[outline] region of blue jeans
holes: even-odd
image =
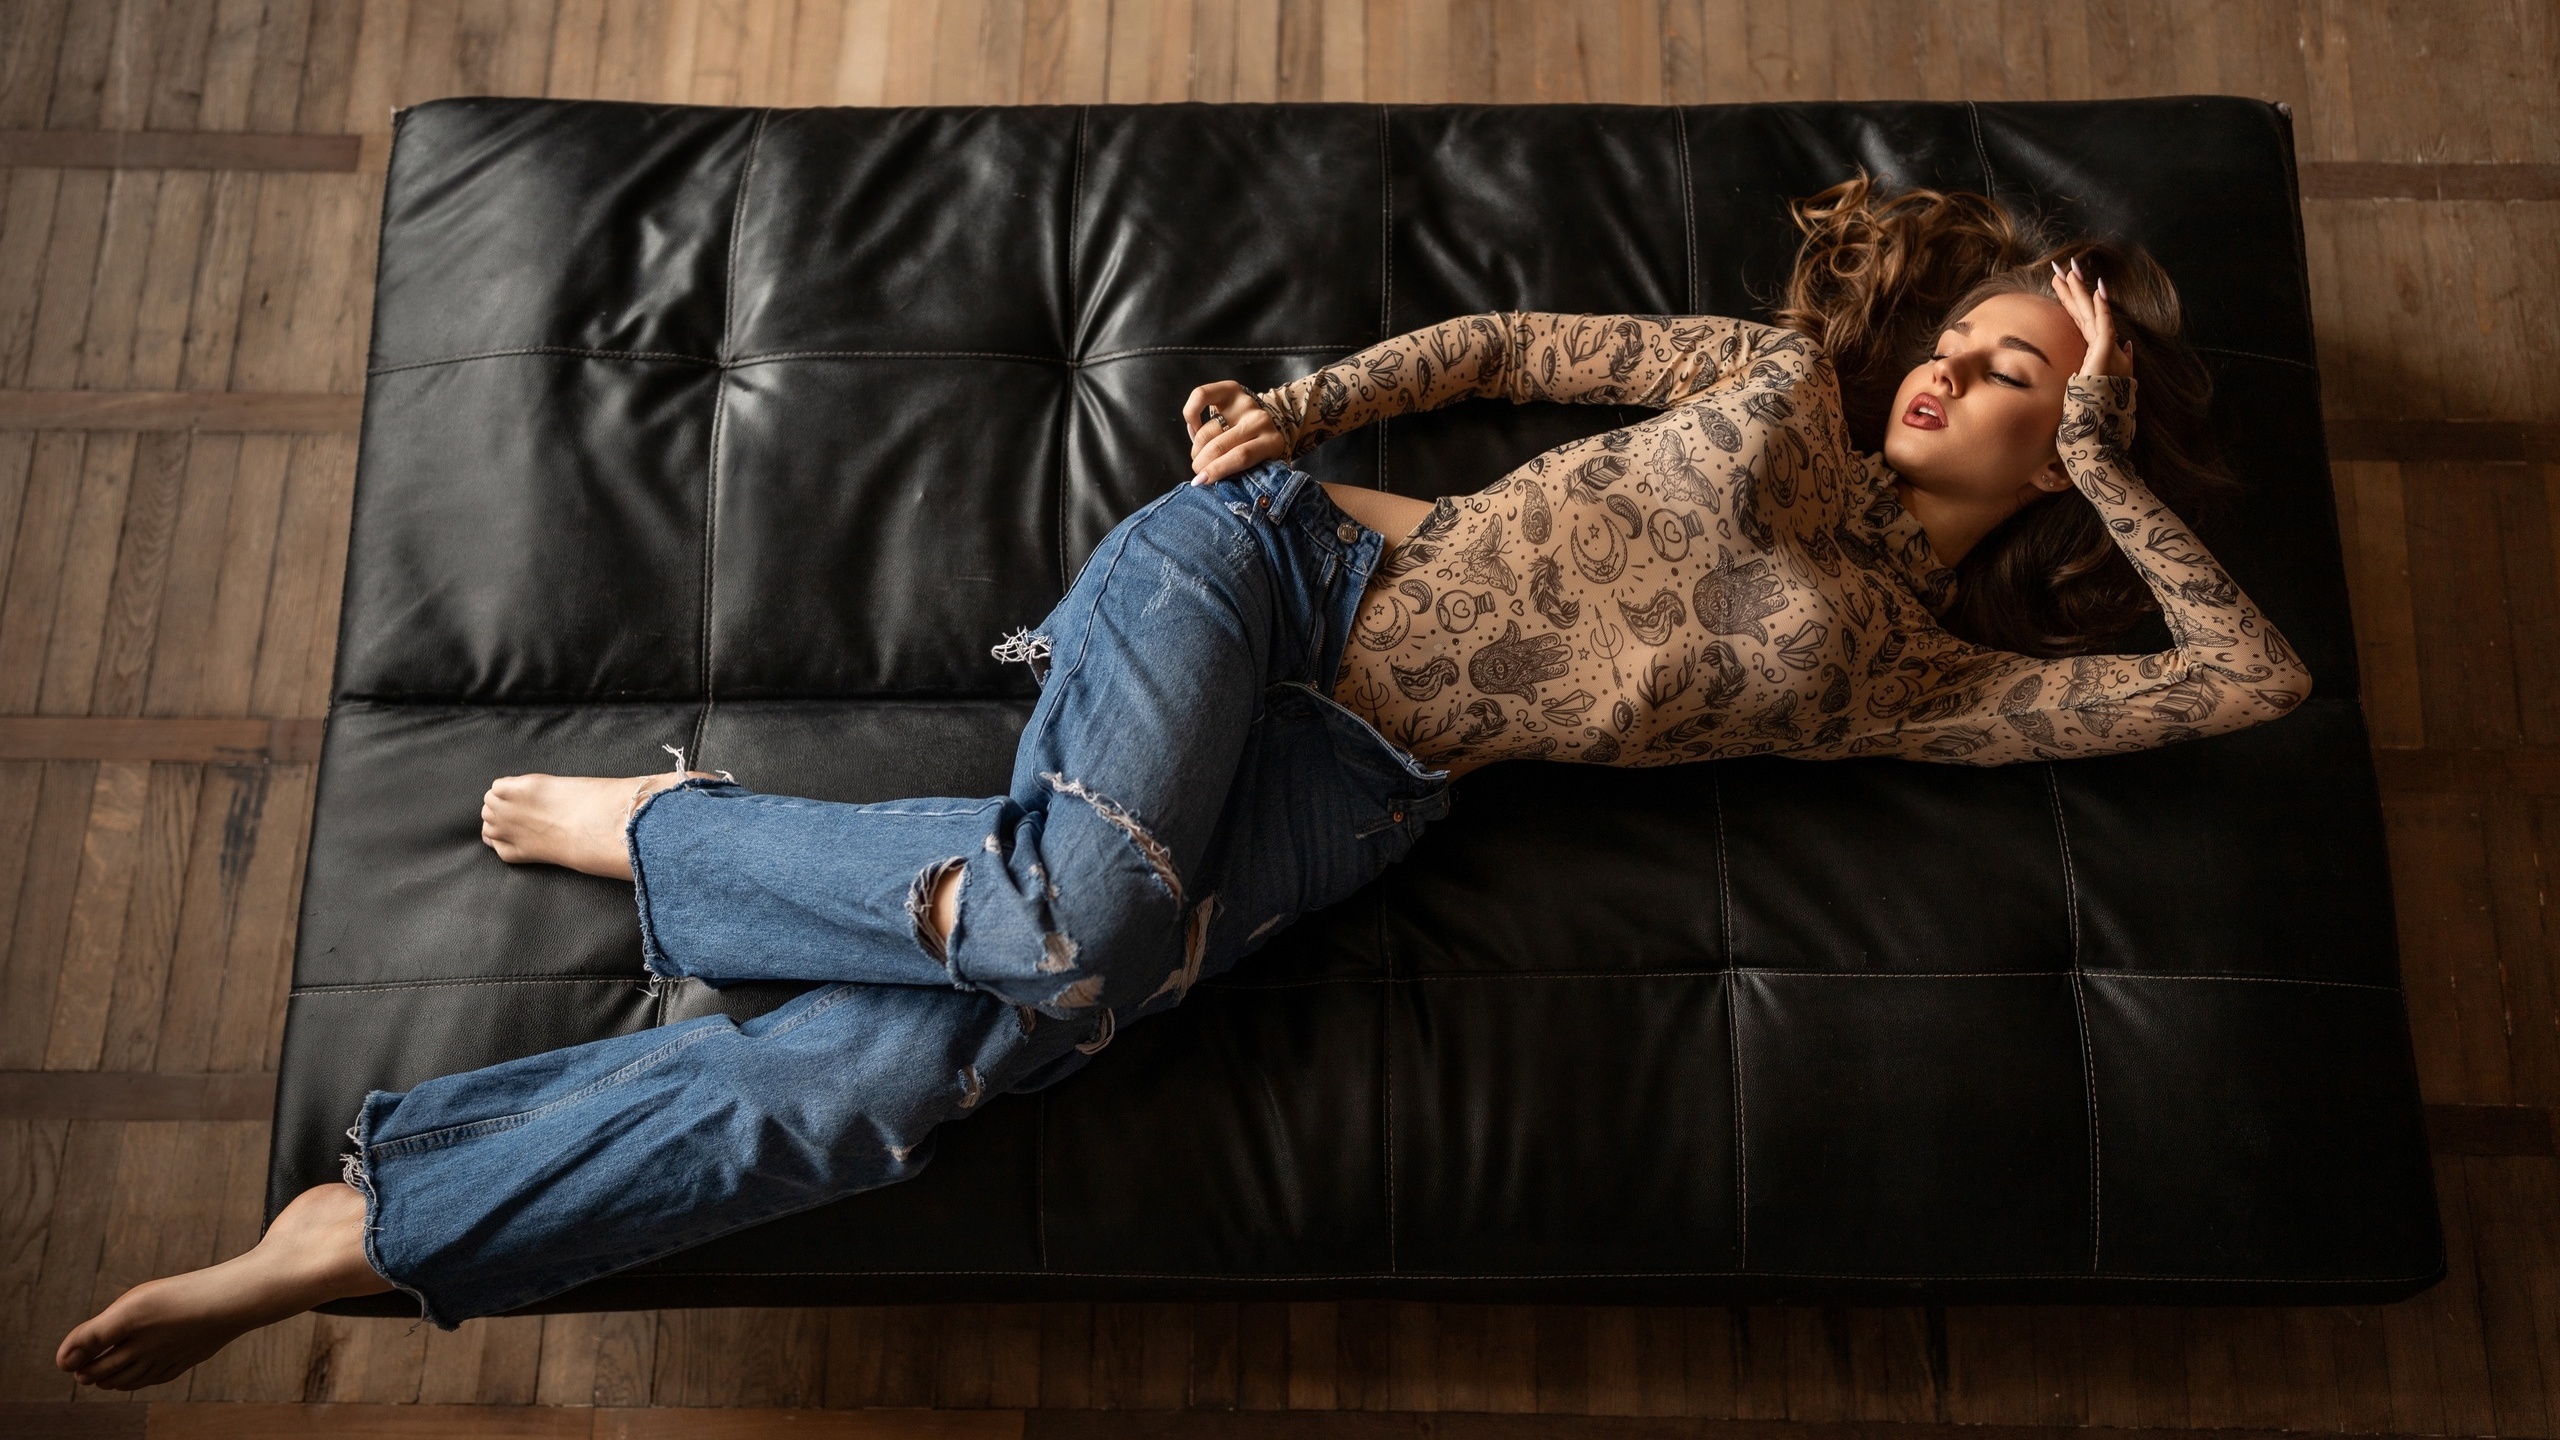
[[[346,1175],[367,1194],[366,1257],[440,1326],[514,1308],[729,1232],[915,1175],[929,1159],[931,1132],[995,1095],[1054,1083],[1107,1045],[1117,1027],[1168,1009],[1300,915],[1341,900],[1399,858],[1448,803],[1446,771],[1428,770],[1326,694],[1383,538],[1347,519],[1312,479],[1276,461],[1210,486],[1183,485],[1139,510],[1106,536],[1043,626],[1050,664],[1004,796],[844,804],[759,794],[725,781],[690,781],[653,796],[628,827],[646,967],[719,984],[772,978],[828,982],[745,1024],[717,1015],[557,1050],[365,1098]],[[959,915],[944,945],[924,923],[935,884],[956,869]]]

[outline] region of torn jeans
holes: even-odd
[[[628,827],[645,966],[657,977],[830,982],[746,1023],[716,1015],[544,1053],[366,1098],[347,1174],[368,1196],[366,1255],[438,1325],[511,1309],[741,1228],[914,1175],[929,1160],[932,1131],[996,1095],[1054,1083],[1108,1044],[1118,1027],[1166,1010],[1301,914],[1338,902],[1397,860],[1448,804],[1446,771],[1427,769],[1327,694],[1383,537],[1348,519],[1307,475],[1274,461],[1213,486],[1178,486],[1113,529],[1037,632],[1007,641],[1008,657],[1050,661],[1005,795],[844,804],[756,793],[729,781],[691,780],[649,798]],[[925,922],[935,882],[958,873],[958,920],[942,945]]]

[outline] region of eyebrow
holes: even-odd
[[[2021,350],[2034,355],[2049,366],[2053,363],[2048,355],[2040,348],[2020,337],[2013,335],[2003,335],[1997,343],[1999,348]],[[1957,321],[1947,328],[1953,332],[1971,335],[1970,321]]]

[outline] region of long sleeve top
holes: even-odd
[[[1658,415],[1544,452],[1478,493],[1442,499],[1371,577],[1333,694],[1426,762],[1540,758],[1635,766],[1771,752],[1810,759],[1879,755],[1981,765],[2137,750],[2240,728],[2285,714],[2310,694],[2311,678],[2287,640],[2129,465],[2135,383],[2126,377],[2071,377],[2057,442],[2068,473],[2158,599],[2176,647],[2153,654],[2039,658],[1968,643],[1937,622],[1956,586],[1880,460],[1851,448],[1831,363],[1806,336],[1734,318],[1499,313],[1464,316],[1383,342],[1261,396],[1292,456],[1359,425],[1472,397],[1642,405]]]

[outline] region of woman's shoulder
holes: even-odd
[[[1697,327],[1714,360],[1712,377],[1681,399],[1685,401],[1706,399],[1721,393],[1801,394],[1836,411],[1839,391],[1836,371],[1828,354],[1814,338],[1796,330],[1738,317],[1683,317]]]

